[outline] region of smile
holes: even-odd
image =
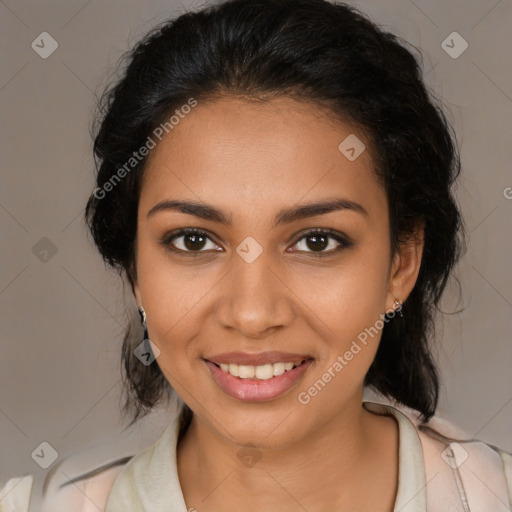
[[[258,366],[221,363],[219,366],[223,371],[228,373],[235,377],[238,377],[242,379],[250,379],[254,378],[262,380],[268,380],[281,375],[288,371],[289,371],[303,363],[303,361],[297,363],[289,362],[280,362],[272,364],[267,364]]]
[[[272,400],[280,397],[288,392],[297,385],[313,362],[313,358],[309,358],[294,362],[277,362],[260,365],[244,365],[233,363],[215,363],[208,360],[204,360],[215,383],[225,394],[235,399],[247,402],[262,402]]]

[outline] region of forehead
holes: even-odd
[[[212,102],[198,103],[190,112],[182,117],[149,154],[140,199],[141,208],[150,209],[153,204],[166,199],[194,199],[221,206],[225,211],[260,211],[331,197],[342,197],[359,202],[373,215],[380,216],[387,204],[384,190],[373,172],[373,164],[369,149],[370,143],[362,132],[351,125],[326,116],[326,112],[313,104],[286,98],[276,98],[264,104],[250,103],[241,99],[224,98]]]

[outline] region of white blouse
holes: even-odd
[[[399,450],[398,489],[393,512],[512,512],[512,455],[490,444],[476,440],[461,440],[461,431],[451,423],[437,416],[431,419],[427,426],[422,426],[417,412],[411,409],[364,400],[362,405],[372,413],[395,416],[399,427]],[[176,454],[180,413],[174,418],[159,439],[150,446],[133,457],[127,457],[70,479],[34,482],[34,474],[10,479],[0,491],[0,512],[112,512],[190,512],[185,503],[178,476]]]

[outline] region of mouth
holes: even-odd
[[[304,359],[299,362],[280,362],[255,366],[251,365],[243,365],[234,363],[228,364],[224,363],[214,364],[223,371],[241,379],[250,379],[269,380],[284,374],[303,364],[308,359]]]
[[[282,361],[257,365],[249,365],[233,363],[219,363],[204,359],[214,381],[221,390],[230,397],[247,402],[260,402],[272,400],[282,396],[298,385],[299,382],[313,362],[313,358],[304,357],[299,360],[293,361]]]

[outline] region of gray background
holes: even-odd
[[[0,2],[2,68],[0,72],[1,154],[0,226],[2,242],[0,284],[2,356],[0,360],[0,486],[12,476],[41,471],[30,455],[43,440],[51,444],[61,456],[89,447],[104,445],[102,455],[131,448],[136,450],[157,438],[165,427],[171,411],[160,410],[120,437],[122,426],[119,419],[120,375],[120,345],[127,309],[136,314],[134,298],[123,294],[123,286],[115,274],[107,271],[89,239],[81,216],[93,183],[92,143],[88,131],[96,91],[100,92],[118,58],[157,22],[202,5],[197,2],[68,0],[43,2],[6,0]],[[468,252],[457,270],[462,283],[464,313],[440,319],[435,348],[444,381],[438,413],[462,426],[467,432],[512,452],[512,345],[509,338],[512,325],[511,221],[512,207],[511,143],[512,123],[512,4],[511,0],[414,0],[389,0],[378,2],[362,1],[355,3],[385,29],[394,32],[423,51],[426,82],[443,101],[456,131],[461,149],[463,172],[457,191],[470,235]],[[30,45],[45,30],[58,42],[58,48],[47,60],[40,57]],[[442,42],[455,30],[470,44],[467,50],[454,60],[441,46]],[[443,304],[447,311],[457,309],[457,289],[452,285]],[[56,254],[40,252],[54,245]]]

